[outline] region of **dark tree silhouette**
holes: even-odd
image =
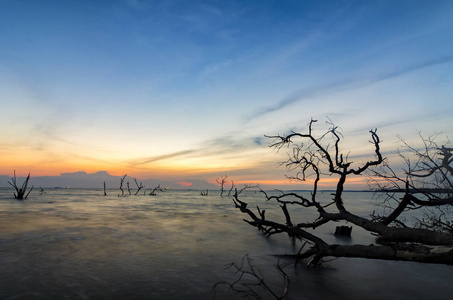
[[[26,199],[33,189],[34,186],[33,185],[27,194],[27,189],[28,183],[30,179],[30,173],[29,173],[24,182],[20,188],[18,187],[17,182],[15,171],[14,169],[14,175],[12,179],[10,180],[13,182],[8,181],[9,184],[14,188],[16,192],[14,194],[15,198],[19,200],[23,200]]]
[[[240,194],[244,191],[250,189],[258,189],[259,187],[259,185],[257,184],[247,183],[242,186],[242,188],[238,189],[239,188],[235,188],[235,195],[239,195]],[[235,186],[233,182],[232,180],[232,185]]]
[[[133,178],[134,181],[137,187],[137,190],[135,194],[133,195],[139,195],[137,194],[141,191],[140,190],[144,188],[143,184],[141,181],[139,185],[138,182],[136,178]]]
[[[129,182],[127,182],[127,184],[128,196],[132,195],[131,194],[131,190]]]
[[[164,191],[160,186],[159,184],[157,187],[153,188],[149,194],[151,196],[156,196],[158,191],[160,192],[164,192]]]
[[[124,189],[123,185],[127,176],[127,174],[126,174],[120,178],[120,185],[119,189],[121,190],[121,195],[119,194],[117,195],[122,197],[131,196],[132,194],[132,192],[129,181],[126,182],[127,193],[126,195]],[[132,178],[134,181],[137,187],[137,189],[134,195],[138,195],[139,192],[145,187],[142,182],[138,183],[138,181],[136,178]],[[104,193],[106,196],[105,187],[105,181],[104,184]]]
[[[453,211],[453,163],[453,148],[449,148],[444,145],[440,146],[435,141],[437,134],[426,138],[419,134],[423,146],[420,150],[412,146],[400,138],[403,148],[396,152],[405,164],[404,177],[398,176],[396,171],[386,162],[377,168],[371,170],[372,179],[370,183],[373,189],[384,191],[382,205],[391,208],[392,212],[389,216],[372,215],[375,219],[387,224],[394,223],[403,227],[407,227],[403,220],[398,218],[405,212],[421,210],[423,217],[417,218],[416,227],[430,229],[441,232],[453,234],[453,223],[451,218]],[[397,193],[404,193],[404,197],[398,200]]]
[[[436,220],[432,220],[432,226],[410,226],[397,219],[409,206],[428,207],[451,206],[452,202],[452,149],[429,144],[437,151],[435,156],[415,151],[419,156],[419,161],[414,164],[410,162],[405,177],[401,178],[388,167],[380,149],[380,140],[376,129],[370,131],[374,158],[359,165],[349,161],[340,150],[340,143],[343,138],[338,128],[331,123],[328,131],[319,137],[312,131],[316,120],[312,120],[308,125],[308,133],[292,132],[286,135],[267,136],[274,140],[270,146],[278,150],[285,146],[292,146],[292,151],[287,161],[283,163],[290,170],[298,170],[297,174],[289,179],[304,181],[310,176],[314,179],[310,198],[291,192],[282,192],[277,196],[261,191],[266,199],[278,203],[286,221],[282,222],[266,219],[265,212],[258,207],[256,212],[249,209],[247,203],[239,199],[240,194],[236,191],[233,199],[236,208],[251,218],[245,221],[263,232],[268,236],[285,232],[289,237],[303,241],[308,248],[303,247],[294,257],[298,259],[309,259],[308,266],[320,265],[325,257],[351,257],[375,259],[411,261],[453,265],[453,235],[437,228]],[[397,185],[400,191],[405,191],[401,200],[394,196],[386,201],[397,200],[397,205],[386,215],[367,218],[349,212],[345,204],[343,192],[346,180],[352,176],[364,176],[367,171],[374,172],[375,176],[381,176],[383,180]],[[345,221],[362,228],[377,236],[375,245],[349,245],[329,244],[310,230],[336,221]],[[337,178],[336,188],[330,203],[323,203],[318,198],[318,185],[323,175]],[[293,206],[316,210],[318,217],[307,221],[303,215],[296,216],[301,219],[296,222],[292,212]],[[442,189],[443,194],[438,194],[439,190],[428,190],[433,187]],[[299,138],[305,144],[295,144]],[[385,173],[381,167],[391,173]]]
[[[228,198],[230,196],[235,187],[234,181],[232,179],[231,181],[231,186],[228,192]]]
[[[125,196],[124,192],[124,188],[123,187],[124,181],[127,175],[126,173],[124,176],[120,178],[120,185],[119,189],[121,190],[121,195],[119,193],[118,196],[124,196],[123,197]]]
[[[44,189],[40,186],[39,189],[40,187],[40,194],[47,194]]]
[[[221,187],[221,191],[220,196],[223,196],[225,183],[226,183],[226,179],[229,177],[226,175],[222,176],[221,178],[217,178],[216,181]]]

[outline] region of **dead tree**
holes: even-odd
[[[118,196],[126,197],[125,196],[123,185],[125,179],[127,175],[126,173],[124,176],[120,178],[120,185],[119,189],[121,190],[121,196],[119,193]]]
[[[234,189],[235,185],[233,180],[231,180],[231,186],[229,191],[228,192],[228,197],[229,197]]]
[[[257,228],[268,236],[285,232],[290,238],[301,240],[309,245],[307,250],[294,254],[295,259],[309,259],[307,266],[319,266],[326,257],[352,257],[374,259],[410,261],[453,265],[453,235],[433,228],[412,227],[396,219],[409,206],[428,206],[449,205],[453,204],[451,181],[451,149],[439,147],[439,161],[432,157],[429,163],[412,164],[405,178],[387,176],[386,179],[400,182],[404,188],[404,196],[398,200],[398,204],[386,215],[367,218],[349,212],[343,194],[346,180],[353,176],[364,176],[365,172],[386,162],[381,153],[380,142],[376,129],[370,131],[374,157],[366,162],[358,164],[348,161],[348,157],[343,155],[339,148],[342,136],[337,127],[330,123],[330,129],[324,134],[319,136],[314,134],[313,127],[316,121],[312,120],[308,125],[307,133],[292,132],[287,135],[269,136],[274,140],[270,147],[277,149],[292,145],[292,151],[284,165],[290,170],[297,170],[297,174],[290,179],[304,181],[310,176],[314,180],[310,198],[296,193],[288,192],[273,196],[261,190],[266,200],[278,203],[286,222],[269,220],[265,216],[265,211],[258,207],[256,212],[249,209],[247,203],[239,199],[239,194],[235,193],[233,200],[236,207],[250,218],[247,223]],[[362,228],[378,237],[374,245],[341,245],[328,243],[308,229],[315,229],[329,222],[345,221]],[[329,204],[318,199],[318,185],[324,175],[337,178],[336,187]],[[415,183],[416,179],[437,175],[438,181],[449,191],[442,197],[419,187]],[[316,210],[318,216],[312,220],[299,214],[297,222],[292,212],[292,206]],[[306,144],[295,144],[298,139],[302,140]]]
[[[245,183],[241,189],[235,189],[235,194],[239,195],[240,194],[244,191],[248,189],[258,189],[260,186],[258,184],[254,184],[248,183],[246,185]]]
[[[430,229],[441,232],[453,234],[453,224],[452,220],[453,208],[453,148],[449,148],[444,145],[439,146],[436,141],[437,134],[426,138],[419,134],[423,146],[419,149],[412,146],[400,138],[403,148],[397,151],[397,154],[405,165],[403,176],[399,176],[395,170],[386,163],[371,171],[372,179],[369,183],[373,189],[383,192],[384,197],[381,205],[389,208],[394,211],[387,216],[374,215],[372,216],[386,224],[393,223],[406,226],[399,216],[406,212],[421,210],[423,217],[417,218],[416,227]],[[398,193],[405,193],[401,200],[397,198]]]
[[[30,177],[30,173],[29,173],[21,187],[19,188],[17,184],[17,181],[15,171],[14,169],[14,175],[12,179],[10,180],[13,182],[8,181],[9,184],[14,188],[16,192],[14,194],[15,198],[19,200],[23,200],[26,199],[33,189],[34,186],[32,186],[30,190],[27,193],[27,188]]]
[[[133,178],[134,181],[137,187],[137,190],[135,194],[136,196],[140,191],[140,190],[144,188],[143,184],[141,181],[139,185],[138,182],[136,178]]]
[[[164,192],[160,186],[159,184],[158,186],[153,189],[150,193],[149,195],[152,196],[157,196],[157,193],[155,192],[161,191],[159,192]]]
[[[44,189],[40,186],[39,189],[40,187],[40,194],[47,194]]]
[[[200,194],[200,196],[208,196],[209,192],[207,188],[205,191],[201,191]]]
[[[224,186],[226,182],[226,179],[229,177],[226,175],[222,176],[224,177],[218,178],[217,177],[216,181],[219,185],[220,183],[221,189],[220,196],[223,196],[224,190]]]
[[[104,180],[103,184],[104,196],[108,195],[107,194],[106,189],[106,183]]]
[[[131,194],[131,190],[130,185],[128,180],[127,184],[128,196],[132,195]]]

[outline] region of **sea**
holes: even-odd
[[[232,196],[223,195],[217,190],[209,190],[207,196],[196,190],[169,190],[152,196],[142,191],[136,195],[121,196],[118,190],[107,190],[105,195],[103,189],[45,189],[44,193],[34,190],[25,201],[15,200],[11,188],[0,188],[0,299],[248,299],[275,299],[272,293],[278,296],[284,293],[286,281],[277,267],[281,268],[289,279],[288,293],[284,299],[453,299],[453,266],[349,258],[327,259],[321,267],[306,268],[307,261],[296,262],[284,254],[298,253],[304,243],[300,241],[294,241],[284,234],[266,236],[242,220],[248,218],[233,206]],[[373,244],[375,236],[353,225],[339,222],[329,224],[312,231],[327,242],[342,244]],[[370,192],[345,192],[343,199],[348,210],[365,217],[379,209],[377,205],[382,199]],[[258,206],[265,211],[268,220],[285,221],[278,203],[266,201],[260,191],[246,190],[240,196],[253,210]],[[289,209],[295,223],[316,219],[315,212],[303,207],[295,207]],[[339,238],[332,234],[338,225],[353,226],[351,238]],[[329,191],[318,193],[318,198],[327,203],[333,198]],[[234,267],[242,267],[243,273]],[[306,197],[310,192],[301,192]]]

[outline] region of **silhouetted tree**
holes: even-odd
[[[44,189],[40,186],[39,189],[40,187],[40,194],[47,194]]]
[[[234,189],[235,185],[233,180],[231,180],[231,186],[229,192],[228,190],[228,195],[229,197]]]
[[[125,179],[127,175],[126,173],[124,176],[120,178],[120,185],[119,189],[121,190],[121,196],[125,197],[123,196],[125,196],[124,191],[123,184]],[[119,193],[118,196],[120,196]]]
[[[127,182],[127,184],[128,196],[132,195],[131,194],[131,190],[129,182]]]
[[[296,259],[310,258],[308,266],[320,265],[325,257],[351,257],[375,259],[413,261],[426,263],[453,264],[453,235],[435,227],[435,219],[431,226],[411,226],[397,219],[408,207],[415,206],[425,207],[450,206],[453,202],[452,195],[451,148],[437,147],[433,144],[437,156],[430,154],[415,151],[419,156],[419,161],[414,164],[409,161],[406,176],[401,178],[390,170],[390,175],[374,168],[381,166],[386,167],[386,161],[381,154],[380,141],[376,129],[370,130],[371,140],[375,157],[361,164],[353,164],[340,150],[341,135],[338,128],[329,121],[330,129],[320,136],[314,134],[313,129],[316,120],[312,120],[308,125],[308,133],[292,132],[286,135],[267,136],[274,139],[270,147],[277,149],[292,145],[292,152],[284,163],[289,170],[298,170],[297,174],[289,179],[305,181],[310,175],[313,179],[313,186],[310,197],[305,197],[297,193],[289,192],[282,192],[278,195],[271,195],[261,190],[266,200],[278,203],[284,217],[284,222],[267,219],[264,211],[258,207],[256,212],[249,209],[247,203],[239,199],[239,192],[235,193],[233,200],[236,208],[248,215],[251,220],[244,220],[269,236],[285,232],[290,238],[302,240],[308,248],[302,247],[299,253],[293,254]],[[405,191],[402,199],[392,198],[386,200],[397,200],[397,205],[386,215],[367,218],[351,213],[346,206],[343,192],[346,180],[352,176],[364,176],[365,172],[374,170],[375,177],[381,175],[382,179],[394,184],[398,183],[399,190]],[[377,236],[375,245],[341,245],[328,243],[308,229],[315,229],[328,223],[343,221],[362,228]],[[318,185],[323,175],[337,178],[336,188],[330,203],[322,203],[318,198]],[[296,221],[292,213],[293,206],[316,210],[317,216],[312,220],[303,215],[296,216],[301,219]],[[427,188],[443,188],[442,193]],[[300,138],[305,144],[294,143]]]
[[[158,194],[155,192],[161,191],[159,192],[164,192],[164,191],[160,186],[159,184],[158,186],[153,189],[150,193],[149,195],[151,196],[155,196]]]
[[[224,190],[224,186],[226,182],[226,179],[229,177],[226,175],[222,176],[224,177],[218,178],[217,177],[216,181],[221,187],[221,191],[220,196],[223,196]]]
[[[426,138],[419,134],[423,146],[419,149],[412,146],[400,138],[403,148],[396,152],[405,165],[403,176],[398,176],[396,171],[386,162],[371,171],[372,179],[369,183],[374,190],[383,191],[384,198],[382,204],[391,209],[392,213],[388,216],[372,215],[375,219],[387,224],[394,223],[403,227],[407,226],[403,220],[399,218],[403,213],[418,210],[422,211],[422,217],[417,218],[416,227],[430,229],[441,232],[453,234],[453,221],[451,217],[453,212],[453,148],[449,148],[444,145],[439,146],[436,141],[437,134]],[[401,200],[397,197],[399,193],[405,193]]]
[[[248,184],[244,184],[240,189],[235,188],[235,194],[238,195],[242,193],[244,191],[248,189],[256,189],[260,187],[258,186],[260,185],[256,184],[246,183]]]
[[[27,188],[30,177],[30,173],[29,173],[24,182],[20,188],[18,187],[17,182],[15,171],[14,169],[14,175],[12,179],[10,180],[13,182],[8,181],[9,184],[14,188],[16,192],[14,194],[15,198],[21,200],[27,199],[28,195],[30,194],[33,189],[34,186],[33,185],[27,194]]]
[[[135,194],[136,196],[140,191],[140,190],[144,188],[143,184],[141,181],[139,185],[138,182],[136,178],[133,178],[134,181],[137,187],[137,190]]]

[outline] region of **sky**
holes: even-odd
[[[444,141],[453,134],[453,1],[337,1],[158,1],[124,0],[100,1],[0,0],[0,175],[24,175],[30,172],[34,176],[57,176],[61,173],[106,171],[115,176],[126,174],[143,179],[157,178],[179,182],[202,179],[212,183],[220,176],[227,175],[238,183],[248,182],[278,187],[287,185],[286,170],[277,164],[286,157],[286,149],[276,152],[268,147],[270,140],[263,135],[285,134],[291,130],[306,132],[310,119],[317,119],[314,133],[321,134],[328,128],[326,121],[330,120],[341,129],[344,139],[343,149],[355,163],[374,156],[368,131],[376,127],[382,140],[382,150],[386,156],[398,148],[398,135],[417,144],[419,131],[425,135],[440,133]],[[364,183],[358,178],[348,182],[351,187]]]

